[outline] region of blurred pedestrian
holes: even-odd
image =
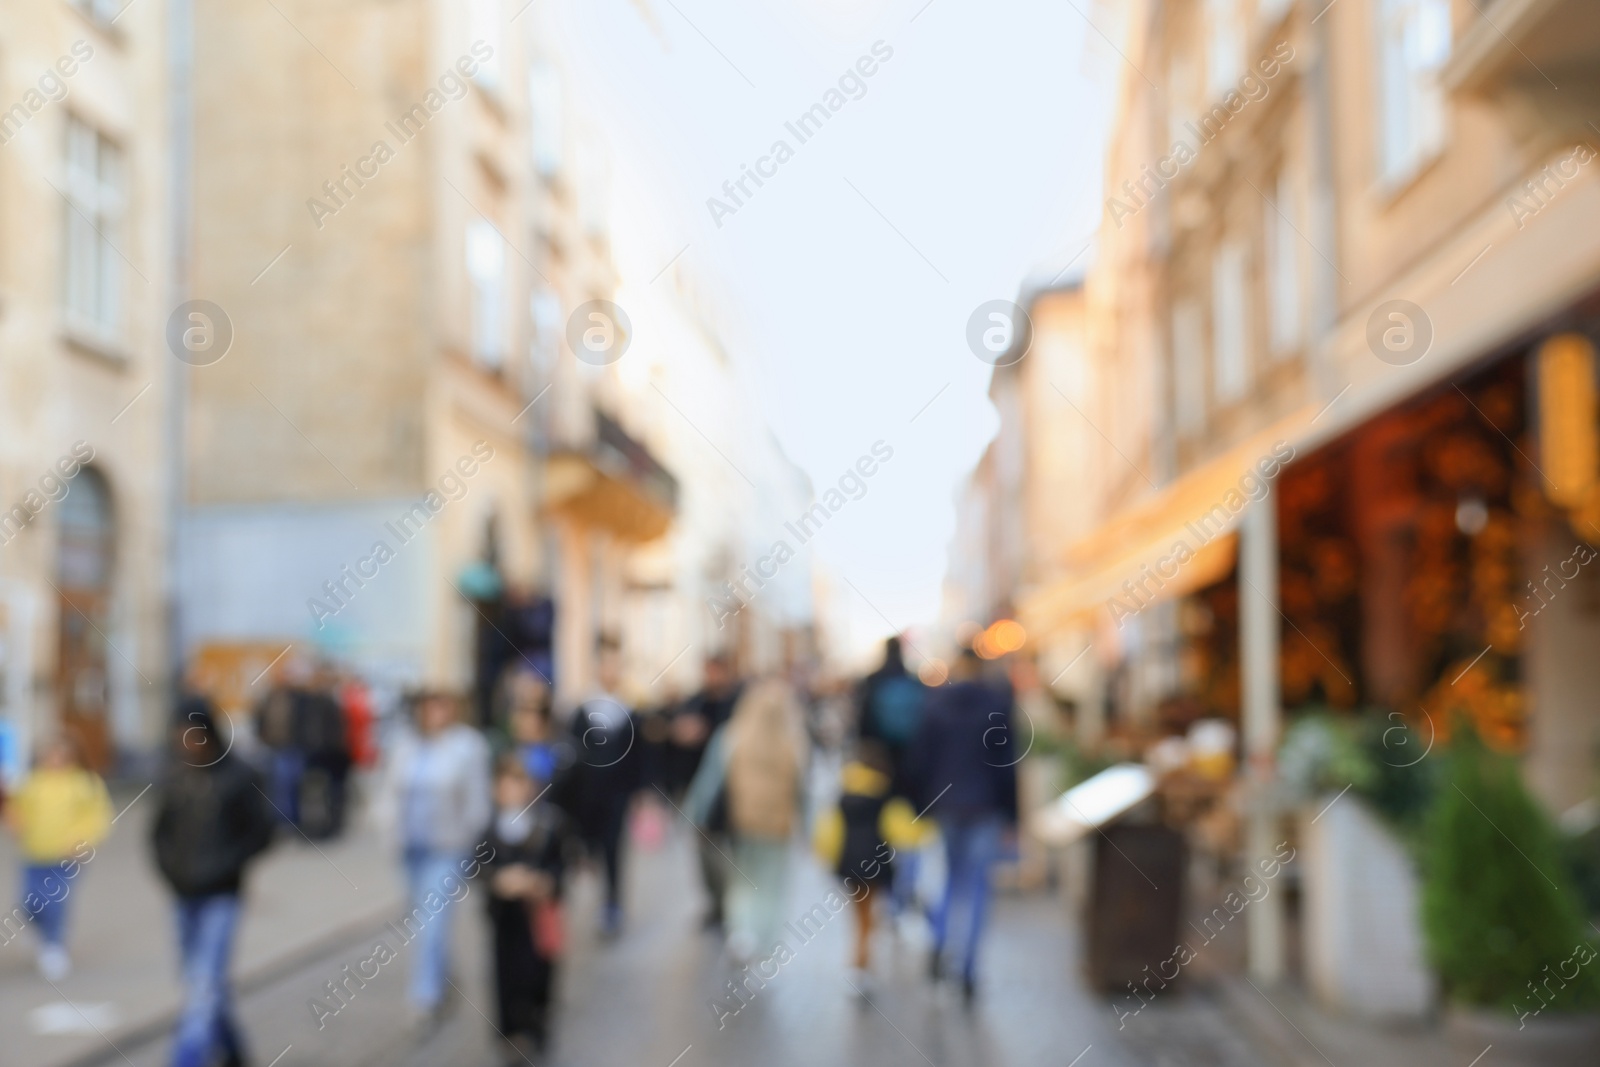
[[[383,806],[395,821],[413,912],[432,916],[420,928],[407,994],[416,1024],[425,1028],[435,1026],[441,1015],[449,973],[451,925],[458,896],[449,890],[459,882],[460,874],[472,866],[471,851],[480,840],[492,813],[489,746],[478,730],[462,722],[462,702],[453,694],[428,690],[415,701],[415,724],[397,739],[385,778]]]
[[[902,638],[891,636],[885,640],[883,664],[863,680],[857,691],[857,736],[880,746],[889,764],[890,788],[893,795],[908,796],[910,792],[906,766],[907,754],[921,722],[928,690],[904,665]],[[897,867],[890,902],[896,915],[909,920],[913,912],[922,856],[912,848],[903,854]]]
[[[70,957],[66,947],[67,898],[84,864],[94,857],[94,848],[108,834],[113,811],[106,788],[100,777],[85,766],[79,749],[71,737],[60,734],[46,741],[40,748],[34,768],[6,804],[6,821],[17,837],[23,858],[22,883],[23,912],[28,915],[39,937],[37,962],[40,973],[51,983],[63,980],[70,971]]]
[[[347,799],[347,781],[351,764],[351,754],[345,714],[336,697],[338,677],[330,665],[320,665],[314,675],[311,685],[303,696],[300,729],[300,739],[305,761],[298,806],[302,829],[310,839],[318,840],[335,837],[342,832]]]
[[[236,1067],[246,1061],[243,1040],[234,1016],[229,968],[240,914],[242,881],[247,865],[273,840],[274,814],[252,768],[228,752],[228,741],[218,733],[216,711],[207,698],[192,695],[181,698],[172,731],[174,757],[159,790],[151,838],[157,866],[175,896],[184,997],[176,1029],[172,1067]]]
[[[671,717],[666,788],[675,797],[681,796],[693,778],[712,734],[729,720],[740,695],[741,686],[730,658],[723,652],[704,660],[701,688],[683,702]]]
[[[732,845],[732,875],[728,880],[727,900],[730,956],[741,964],[775,945],[787,880],[790,841],[801,822],[804,780],[808,754],[801,711],[789,687],[780,680],[767,679],[750,686],[741,697],[729,722],[714,735],[685,803],[692,818],[704,821],[718,804],[725,804]]]
[[[873,739],[858,741],[851,759],[846,762],[840,773],[840,794],[837,806],[819,820],[816,835],[817,850],[844,883],[845,891],[853,903],[854,931],[851,980],[860,993],[866,994],[870,985],[871,949],[876,905],[884,887],[892,882],[895,851],[890,842],[891,764],[883,745]]]
[[[685,791],[699,767],[712,734],[728,721],[739,698],[741,687],[727,654],[718,654],[704,660],[702,686],[671,718],[667,756],[667,788],[675,797]],[[701,924],[707,929],[720,929],[724,926],[728,870],[725,857],[728,830],[725,805],[718,804],[709,814],[697,842],[700,875],[708,903]]]
[[[980,679],[981,659],[970,649],[964,649],[951,669],[949,684],[930,693],[921,724],[907,757],[907,775],[913,799],[924,814],[932,813],[940,828],[946,854],[947,878],[945,892],[933,915],[934,942],[929,965],[930,977],[937,981],[945,975],[948,950],[959,968],[964,998],[970,1003],[976,993],[978,950],[989,899],[991,870],[1017,823],[1017,788],[1009,688]]]
[[[623,875],[625,832],[630,804],[641,783],[636,721],[629,707],[616,693],[621,680],[620,646],[611,638],[602,639],[599,651],[599,689],[579,706],[572,724],[572,741],[575,758],[570,774],[561,784],[559,802],[570,814],[588,856],[601,859],[605,886],[601,933],[609,937],[619,934],[622,922]]]
[[[516,753],[506,753],[498,763],[494,788],[495,814],[485,837],[491,851],[482,868],[489,887],[487,904],[492,930],[499,1032],[512,1047],[507,1063],[517,1063],[545,1049],[549,1032],[549,1012],[557,961],[563,950],[564,933],[561,906],[563,874],[564,815],[541,795],[549,783],[530,776]]]
[[[894,773],[898,774],[920,723],[927,690],[905,665],[901,638],[891,637],[884,642],[884,663],[863,680],[857,694],[859,737],[879,742],[890,761]]]
[[[353,675],[347,677],[338,685],[336,696],[344,716],[347,742],[351,761],[356,767],[370,768],[377,762],[378,754],[375,732],[376,711],[371,687],[360,678]]]
[[[301,788],[307,764],[304,740],[308,684],[311,677],[311,667],[298,651],[290,653],[284,663],[282,674],[257,707],[255,714],[256,739],[268,749],[268,772],[271,800],[280,818],[293,827],[299,828]]]
[[[523,683],[509,687],[512,695],[508,705],[507,728],[512,749],[519,757],[527,774],[545,787],[555,782],[558,774],[572,759],[571,746],[556,738],[552,722],[549,688],[530,673],[522,672]]]

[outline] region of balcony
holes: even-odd
[[[583,525],[603,529],[623,541],[641,543],[659,538],[670,526],[677,509],[678,482],[642,443],[630,436],[614,419],[595,411],[593,439],[582,445],[565,445],[552,450],[546,463],[545,510]]]
[[[1600,67],[1593,59],[1600,50],[1600,5],[1591,0],[1497,0],[1479,7],[1480,13],[1461,34],[1454,55],[1443,71],[1443,81],[1453,92],[1489,99],[1502,109],[1517,129],[1544,134],[1559,139],[1589,139],[1597,133],[1590,122],[1600,110]]]

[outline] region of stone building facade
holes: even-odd
[[[160,735],[170,674],[165,612],[170,483],[166,439],[174,365],[162,335],[174,292],[169,220],[169,50],[163,6],[144,5],[119,14],[120,4],[73,2],[0,4],[0,319],[0,756],[6,776],[17,774],[39,737],[62,729],[79,740],[93,764],[109,768],[120,751],[149,747]]]

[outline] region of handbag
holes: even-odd
[[[557,900],[539,900],[532,905],[531,923],[535,953],[542,958],[554,959],[564,954],[565,930],[562,905]]]

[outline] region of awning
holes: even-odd
[[[1261,471],[1276,472],[1296,455],[1290,444],[1303,432],[1314,412],[1309,408],[1279,422],[1126,509],[1062,551],[1060,574],[1053,582],[1021,597],[1020,616],[1030,633],[1045,633],[1075,623],[1087,623],[1096,610],[1113,612],[1113,600],[1128,612],[1198,590],[1225,577],[1233,569],[1237,554],[1237,526],[1251,499],[1263,499],[1267,491]]]

